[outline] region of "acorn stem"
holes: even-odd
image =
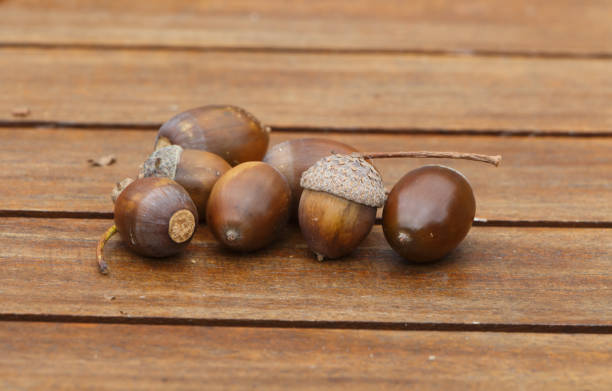
[[[103,249],[106,243],[117,231],[116,225],[113,225],[103,234],[98,243],[96,252],[97,260],[99,268],[100,273],[104,274],[108,274],[108,267],[106,263],[103,258]]]
[[[497,166],[500,164],[502,158],[499,154],[494,156],[470,153],[450,152],[417,151],[416,151],[409,151],[405,152],[373,152],[355,153],[351,155],[367,159],[398,158],[436,158],[459,159],[477,161],[490,164]]]

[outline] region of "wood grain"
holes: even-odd
[[[354,1],[274,1],[220,0],[197,2],[187,0],[171,1],[80,1],[76,3],[62,1],[15,0],[0,2],[4,22],[0,26],[0,41],[7,43],[106,45],[209,47],[294,49],[430,51],[524,53],[579,55],[612,54],[612,28],[609,17],[612,13],[611,2],[591,0],[578,2],[569,0],[549,2],[491,0],[453,1],[378,1],[374,0]]]
[[[475,324],[612,326],[612,276],[611,271],[612,229],[511,228],[474,227],[463,244],[444,261],[429,265],[411,265],[404,262],[389,248],[378,225],[353,255],[342,260],[320,263],[310,253],[296,228],[288,229],[282,239],[269,248],[247,255],[234,254],[221,249],[203,225],[184,255],[166,260],[147,260],[129,253],[116,237],[104,250],[111,270],[109,277],[98,274],[94,253],[95,243],[111,222],[106,220],[5,218],[0,221],[0,267],[0,314],[40,315],[137,319],[182,319],[187,321],[238,320],[306,322],[350,322],[395,325],[412,324]]]
[[[329,133],[272,132],[271,144],[299,137],[324,137],[348,143],[363,151],[423,150],[456,151],[497,154],[504,155],[501,167],[494,168],[478,163],[461,161],[414,159],[382,159],[375,163],[384,176],[386,187],[391,188],[406,172],[423,164],[441,163],[458,169],[466,175],[472,184],[477,198],[477,217],[492,220],[519,221],[593,222],[612,223],[612,203],[601,201],[612,199],[612,189],[609,185],[612,180],[612,138],[544,138],[484,136],[474,137],[456,136],[368,134],[364,135]],[[127,176],[135,176],[138,167],[151,152],[155,131],[65,130],[0,129],[0,166],[11,168],[0,171],[0,180],[4,185],[0,187],[1,209],[5,211],[31,211],[113,213],[109,193],[115,183]],[[110,154],[116,155],[117,163],[107,167],[91,167],[86,160]]]
[[[436,332],[363,331],[227,328],[176,326],[145,326],[0,322],[0,386],[5,389],[46,390],[50,389],[147,390],[200,390],[203,384],[210,390],[259,389],[275,390],[366,389],[404,389],[408,387],[429,390],[467,388],[510,390],[523,389],[573,389],[606,390],[612,387],[609,371],[612,361],[612,335],[570,335]]]
[[[203,384],[212,389],[348,389],[385,388],[611,389],[612,356],[612,229],[604,228],[475,227],[462,245],[443,261],[429,265],[407,265],[388,247],[378,225],[355,253],[341,261],[317,263],[293,225],[272,246],[251,255],[237,255],[221,249],[203,225],[186,253],[168,260],[150,260],[130,254],[116,237],[105,248],[112,274],[100,276],[94,262],[94,245],[111,220],[5,217],[21,215],[109,217],[112,207],[107,193],[114,182],[132,174],[150,150],[156,126],[181,110],[209,103],[230,103],[246,107],[275,129],[273,143],[297,137],[321,135],[352,144],[362,150],[454,150],[505,155],[501,168],[495,169],[469,162],[441,161],[467,174],[478,198],[478,217],[509,224],[612,226],[612,195],[612,66],[612,3],[598,0],[541,2],[499,0],[382,2],[274,1],[82,1],[0,0],[0,137],[0,249],[0,389],[201,389]],[[377,161],[389,187],[409,169],[432,161]],[[87,159],[116,154],[117,164],[101,168],[88,167]],[[502,137],[512,133],[563,137]],[[86,129],[31,129],[61,125]],[[57,323],[19,322],[14,320],[53,320]],[[128,126],[150,130],[117,131]],[[484,333],[447,330],[489,330]],[[330,128],[350,133],[325,133]]]
[[[612,68],[607,60],[588,60],[387,55],[271,53],[61,49],[53,50],[0,48],[0,68],[5,76],[0,84],[0,121],[12,123],[42,121],[95,124],[145,125],[154,127],[180,111],[205,104],[230,103],[247,108],[266,123],[276,127],[307,127],[403,131],[407,130],[426,131],[569,133],[612,134]],[[25,118],[12,115],[16,107],[30,109],[30,114]]]

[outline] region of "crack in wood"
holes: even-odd
[[[564,131],[545,129],[451,129],[429,128],[384,128],[366,127],[362,128],[350,127],[336,127],[278,126],[270,125],[271,131],[285,133],[331,133],[386,134],[467,136],[492,136],[515,137],[562,137],[579,138],[612,137],[612,130],[604,129],[586,132]],[[43,121],[36,120],[0,120],[0,128],[40,128],[47,129],[51,128],[105,130],[148,130],[157,131],[162,124],[155,122],[134,122],[126,123],[104,122]]]
[[[490,332],[521,333],[539,333],[564,334],[568,333],[583,334],[612,334],[612,325],[600,324],[527,324],[483,323],[437,323],[403,322],[342,321],[321,321],[237,319],[204,319],[157,317],[61,315],[43,314],[0,314],[0,321],[76,323],[119,324],[162,325],[183,325],[217,327],[282,328],[314,329],[377,330],[418,331]]]
[[[54,50],[75,49],[79,50],[132,51],[210,52],[233,53],[261,53],[284,54],[310,54],[333,55],[389,55],[451,57],[498,57],[550,59],[558,60],[563,59],[598,60],[612,59],[612,52],[605,52],[575,53],[560,51],[543,52],[537,51],[470,49],[427,49],[405,48],[407,49],[355,48],[298,47],[280,46],[232,46],[216,45],[146,44],[74,43],[17,42],[0,42],[0,48],[15,49],[35,49]]]
[[[486,219],[476,218],[472,226],[487,227],[529,227],[552,228],[612,228],[612,221],[582,221],[534,220],[508,220]],[[0,218],[24,218],[63,219],[113,219],[113,212],[108,212],[67,211],[49,211],[27,210],[0,210]],[[382,218],[377,218],[374,224],[379,225],[382,223]]]

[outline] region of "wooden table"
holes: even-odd
[[[0,201],[0,389],[408,389],[612,389],[612,1],[358,1],[122,1],[82,1],[0,0]],[[477,196],[477,223],[461,246],[443,261],[429,265],[412,265],[402,261],[386,244],[379,225],[349,258],[323,263],[315,261],[294,225],[273,246],[246,256],[222,251],[203,225],[185,254],[164,262],[135,257],[115,238],[105,248],[112,272],[106,278],[97,272],[93,251],[100,234],[113,222],[109,192],[115,182],[134,173],[151,149],[158,125],[181,110],[210,103],[230,103],[247,108],[272,127],[272,143],[309,136],[341,140],[363,150],[451,150],[503,155],[505,161],[497,169],[471,162],[439,161],[465,172]],[[424,160],[396,160],[377,163],[388,187]],[[118,161],[109,167],[90,167],[86,160],[113,153]]]

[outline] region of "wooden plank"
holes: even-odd
[[[504,155],[501,167],[495,168],[472,162],[442,160],[406,159],[380,160],[376,162],[389,188],[408,171],[423,164],[442,163],[458,169],[466,175],[472,184],[477,198],[477,217],[491,220],[524,221],[591,222],[612,223],[612,203],[601,201],[612,199],[612,189],[609,185],[612,180],[612,138],[543,138],[480,136],[476,137],[423,135],[358,134],[273,132],[271,144],[299,137],[324,137],[348,143],[361,150],[391,151],[396,150],[451,150]],[[5,211],[36,211],[113,213],[109,194],[113,184],[127,176],[135,176],[136,170],[151,150],[155,135],[154,131],[62,130],[0,129],[0,166],[8,168],[0,172],[0,189],[1,209]],[[108,167],[90,167],[86,160],[113,153],[117,158],[117,163]]]
[[[186,253],[170,260],[147,260],[127,252],[117,237],[110,241],[105,251],[111,270],[109,277],[98,274],[94,251],[97,240],[110,223],[106,220],[5,218],[0,221],[0,267],[0,314],[4,316],[58,316],[165,319],[180,319],[198,322],[222,319],[299,322],[359,322],[402,326],[412,324],[472,324],[603,326],[612,326],[612,277],[610,265],[612,250],[612,229],[513,228],[474,227],[463,244],[444,261],[429,265],[411,265],[404,262],[389,248],[378,225],[352,256],[339,261],[319,263],[307,248],[296,227],[289,228],[278,242],[266,249],[252,254],[240,255],[221,250],[206,227],[201,227]]]
[[[407,387],[431,390],[476,388],[505,390],[528,389],[573,389],[606,390],[612,388],[612,380],[609,369],[612,364],[612,335],[574,335],[379,331],[193,327],[187,326],[147,326],[0,322],[0,343],[3,353],[0,357],[0,385],[5,389],[65,389],[196,390],[201,388],[226,390],[262,388],[269,390],[304,389],[403,389]]]
[[[609,17],[612,13],[611,2],[592,0],[579,2],[568,0],[548,2],[489,0],[475,0],[467,2],[418,0],[414,1],[333,1],[318,0],[290,2],[276,1],[219,0],[195,3],[187,0],[169,2],[143,0],[126,2],[119,0],[100,2],[94,0],[80,1],[77,8],[74,3],[48,0],[20,1],[3,1],[0,5],[3,21],[0,27],[0,41],[7,43],[106,45],[157,45],[200,47],[222,47],[374,50],[529,53],[580,55],[610,54],[612,50],[612,28]]]
[[[327,127],[383,130],[460,131],[522,131],[538,133],[556,132],[612,134],[612,67],[607,60],[587,60],[427,56],[336,54],[194,52],[190,51],[102,50],[55,49],[0,49],[0,66],[5,76],[0,86],[0,121],[56,121],[156,126],[181,110],[205,104],[226,102],[246,107],[266,123],[278,127]],[[24,118],[11,115],[15,107],[30,108],[30,115]]]

